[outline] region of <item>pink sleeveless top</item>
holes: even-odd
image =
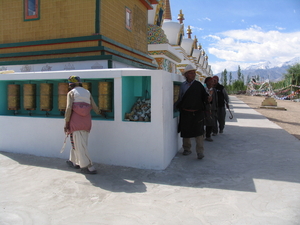
[[[70,120],[70,131],[71,133],[75,131],[82,130],[84,130],[90,132],[91,128],[91,116],[90,112],[92,108],[90,104],[83,102],[74,102],[73,105],[72,110],[72,114]]]
[[[72,107],[72,113],[70,119],[70,131],[71,133],[75,131],[84,130],[90,132],[91,128],[91,116],[90,112],[92,108],[90,98],[90,92],[82,87],[77,87],[71,90],[74,94],[74,99]]]

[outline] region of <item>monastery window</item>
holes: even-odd
[[[179,34],[178,43],[176,44],[181,45],[183,35],[182,34],[182,33]]]
[[[128,8],[126,6],[126,23],[125,21],[126,27],[129,31],[130,30],[132,29],[132,11]]]
[[[24,4],[24,19],[25,21],[32,20],[38,20],[39,18],[39,0],[23,0]]]
[[[163,17],[163,12],[164,12],[162,8],[160,8],[159,13],[156,24],[157,26],[161,26]]]

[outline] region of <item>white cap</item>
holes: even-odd
[[[196,71],[196,70],[193,66],[189,64],[189,65],[186,66],[183,72],[183,75],[188,72],[191,71]]]

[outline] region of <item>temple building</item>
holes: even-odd
[[[68,89],[67,78],[71,75],[81,76],[85,88],[89,89],[95,101],[101,109],[106,111],[105,117],[92,114],[93,126],[90,137],[89,148],[92,160],[99,163],[150,169],[165,169],[181,147],[181,139],[177,133],[178,114],[173,111],[173,104],[178,95],[179,85],[184,79],[181,73],[186,65],[190,64],[197,68],[197,80],[202,81],[213,74],[206,55],[196,37],[192,38],[192,31],[189,26],[185,27],[183,11],[179,12],[177,21],[172,21],[170,0],[91,0],[87,1],[75,0],[59,0],[55,1],[37,0],[25,0],[21,1],[0,1],[0,120],[1,126],[0,151],[16,152],[51,157],[68,158],[68,150],[60,155],[60,150],[64,136],[64,114]]]

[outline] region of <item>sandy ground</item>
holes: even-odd
[[[249,106],[267,118],[281,127],[289,133],[293,135],[300,140],[300,102],[296,102],[288,100],[276,100],[277,104],[277,107],[283,107],[287,110],[270,109],[266,109],[260,108],[261,104],[265,98],[266,97],[258,96],[236,95],[235,95],[237,98],[241,100]]]

